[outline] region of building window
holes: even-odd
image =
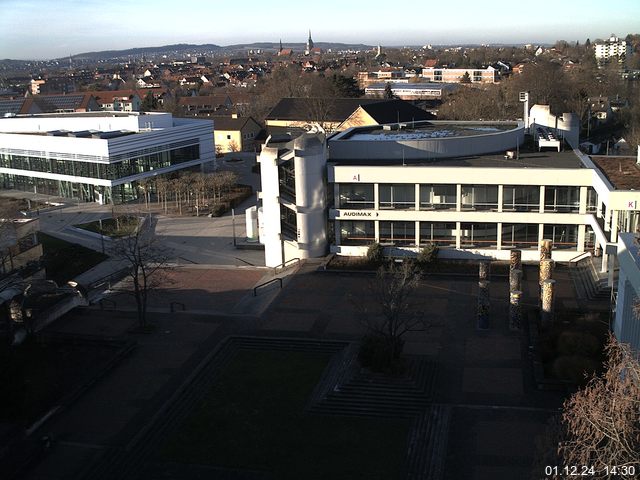
[[[379,184],[379,209],[415,209],[415,188],[414,184]]]
[[[461,248],[474,248],[478,249],[497,248],[497,225],[489,223],[461,223]]]
[[[543,235],[545,239],[549,239],[553,241],[553,249],[577,249],[578,225],[544,225]]]
[[[373,184],[357,184],[339,184],[338,189],[340,201],[340,208],[359,209],[374,209],[374,188]]]
[[[545,212],[554,212],[575,213],[579,212],[579,187],[567,186],[547,186],[545,189],[545,203],[544,208]]]
[[[448,209],[455,210],[456,208],[456,201],[457,189],[456,185],[448,184],[424,184],[420,186],[420,210]]]
[[[503,211],[539,211],[540,205],[540,188],[537,186],[515,186],[505,185],[503,188]]]
[[[375,242],[375,225],[373,221],[348,221],[342,220],[339,221],[340,233],[340,241],[341,245],[367,245]]]
[[[295,165],[292,159],[278,164],[279,192],[281,197],[295,201],[296,192],[295,183]]]
[[[502,223],[502,248],[517,248],[522,249],[533,248],[537,249],[538,245],[538,234],[539,228],[538,224],[506,224]]]
[[[424,246],[429,244],[433,244],[444,247],[456,247],[456,223],[420,222],[420,239],[419,237],[420,246]]]
[[[596,213],[597,211],[599,201],[597,193],[593,187],[587,187],[587,204],[586,209],[587,213]]]
[[[398,246],[411,246],[415,245],[415,222],[407,221],[381,221],[379,224],[380,243],[385,244],[392,244]]]
[[[281,204],[280,207],[281,230],[284,237],[290,240],[297,240],[297,217],[296,212],[292,210]]]
[[[498,185],[462,185],[462,193],[461,206],[463,210],[497,210],[498,204]]]

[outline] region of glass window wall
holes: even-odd
[[[498,185],[463,185],[462,189],[461,208],[469,210],[497,210],[498,206]]]
[[[430,244],[434,244],[443,247],[456,247],[456,223],[452,222],[447,223],[437,222],[420,222],[420,246],[424,246]]]
[[[457,187],[453,184],[422,184],[420,187],[420,209],[423,210],[445,209],[456,210],[456,203]]]
[[[340,203],[340,208],[361,209],[374,209],[374,188],[373,184],[364,184],[356,183],[354,184],[339,184],[338,188]]]
[[[339,221],[340,235],[340,241],[341,245],[367,245],[375,242],[375,226],[373,221],[350,221],[342,220]]]
[[[506,185],[503,188],[503,211],[539,211],[540,205],[540,186],[518,185],[516,186]]]
[[[415,209],[415,184],[379,184],[379,209]]]
[[[545,225],[543,230],[545,239],[551,239],[553,242],[553,249],[577,249],[578,225]]]
[[[489,223],[461,223],[461,248],[480,248],[484,249],[491,248],[497,248],[497,225]]]
[[[575,213],[579,212],[579,193],[580,187],[568,186],[545,186],[545,204],[544,208],[545,212],[552,212]]]
[[[415,246],[415,222],[407,221],[381,221],[379,224],[380,243],[385,244],[392,244],[398,246]]]
[[[502,243],[502,248],[510,248],[527,249],[529,248],[538,249],[538,238],[539,224],[510,224],[502,223],[502,233],[501,237]]]

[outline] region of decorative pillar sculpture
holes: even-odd
[[[547,327],[553,324],[553,317],[554,313],[553,309],[554,305],[554,293],[555,285],[556,281],[552,279],[546,279],[542,285],[542,302],[541,319],[541,323],[543,327]]]
[[[511,291],[510,294],[509,319],[509,326],[510,330],[515,331],[520,330],[522,325],[522,313],[521,309],[520,302],[522,295],[522,291],[516,290],[518,291]]]
[[[539,277],[539,285],[542,286],[544,281],[552,278],[552,274],[554,263],[554,261],[549,258],[540,260]]]
[[[522,255],[522,251],[518,249],[515,249],[510,251],[510,270],[515,270],[513,269],[522,270],[522,265],[521,261]]]
[[[490,277],[491,264],[490,261],[483,261],[479,262],[479,280],[482,281],[488,281]]]
[[[522,270],[518,269],[512,269],[509,273],[509,282],[510,292],[517,291],[521,291],[521,286]]]
[[[552,249],[553,241],[549,239],[544,239],[540,241],[540,260],[546,259],[550,259],[552,254]]]
[[[489,311],[490,307],[489,288],[490,281],[479,281],[478,284],[479,288],[478,293],[477,318],[477,328],[484,330],[489,328]]]

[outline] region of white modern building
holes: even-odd
[[[423,68],[420,76],[430,82],[455,83],[461,83],[466,76],[470,83],[496,83],[499,79],[499,71],[491,66],[485,68],[453,68],[427,67]]]
[[[640,353],[640,247],[637,233],[622,233],[619,237],[617,249],[617,257],[619,272],[615,306],[615,315],[612,329],[617,339],[621,342],[628,343],[638,356]]]
[[[450,93],[456,89],[456,85],[437,83],[407,83],[389,82],[391,90],[394,96],[403,100],[432,99],[439,99],[444,97],[446,93]],[[365,89],[365,95],[375,97],[383,97],[387,87],[387,83],[377,83],[369,85]]]
[[[623,39],[622,40],[613,34],[603,43],[599,43],[595,45],[595,58],[600,62],[605,62],[616,56],[620,63],[624,63],[631,54],[631,45]]]
[[[260,158],[262,177],[262,224],[267,266],[276,266],[294,258],[320,256],[330,251],[339,255],[362,256],[373,242],[382,243],[392,255],[409,255],[428,244],[439,245],[441,257],[509,259],[511,249],[522,249],[523,261],[539,260],[539,245],[542,238],[554,241],[554,260],[568,261],[586,252],[604,256],[603,269],[609,268],[618,238],[618,232],[636,231],[640,209],[640,170],[633,159],[627,159],[633,186],[611,181],[622,160],[612,157],[590,158],[577,150],[577,123],[573,114],[554,117],[544,107],[534,106],[529,113],[526,130],[524,122],[447,122],[435,121],[352,128],[325,139],[321,133],[307,133],[289,145],[273,144],[269,138]]]
[[[28,115],[0,119],[0,188],[13,189],[100,203],[118,203],[136,198],[138,194],[137,184],[141,179],[170,173],[187,168],[201,167],[210,162],[215,162],[215,151],[212,132],[214,123],[209,120],[178,119],[167,113],[88,112],[84,113]]]

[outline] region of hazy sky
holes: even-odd
[[[206,2],[168,0],[0,0],[0,58],[27,59],[51,59],[84,52],[181,43],[213,43],[221,45],[262,41],[305,42],[310,28],[314,40],[389,45],[414,45],[452,43],[549,43],[559,39],[573,41],[608,37],[612,32],[624,37],[627,33],[640,33],[640,0],[541,0],[537,1],[491,0],[431,0],[395,2],[391,0],[371,0],[356,2],[325,0],[310,2],[271,0],[210,0]]]

